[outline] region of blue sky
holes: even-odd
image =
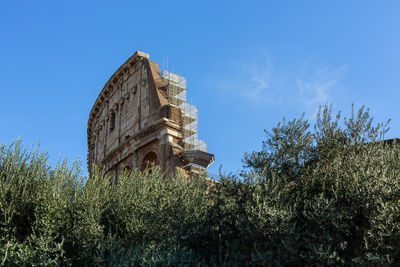
[[[162,64],[168,57],[169,69],[188,79],[188,95],[199,108],[199,137],[207,141],[209,151],[215,154],[216,161],[209,171],[216,173],[221,165],[224,172],[235,172],[242,167],[243,153],[260,149],[265,136],[263,130],[272,128],[284,117],[291,119],[306,111],[306,118],[312,118],[320,104],[333,103],[335,109],[348,114],[352,104],[369,106],[376,121],[392,119],[387,137],[400,137],[399,101],[400,97],[400,1],[287,1],[0,1],[0,142],[9,143],[21,136],[25,144],[34,144],[38,139],[43,150],[49,151],[50,161],[53,165],[59,158],[82,159],[82,168],[86,171],[86,129],[89,112],[98,94],[108,79],[121,64],[137,50],[149,53],[152,60]]]

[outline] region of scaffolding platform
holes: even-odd
[[[164,70],[161,73],[166,89],[167,96],[170,103],[180,108],[182,113],[182,126],[184,155],[191,163],[196,164],[206,169],[211,164],[214,162],[214,155],[207,152],[207,146],[206,142],[198,138],[198,108],[191,104],[187,103],[187,89],[186,87],[187,83],[186,78]]]

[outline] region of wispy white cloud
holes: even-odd
[[[268,54],[264,52],[263,56],[251,64],[244,64],[240,66],[241,80],[242,85],[237,92],[237,95],[253,104],[258,106],[263,105],[275,105],[281,103],[284,99],[284,95],[288,90],[288,82],[285,77],[287,73],[278,72],[276,69],[276,65],[272,57]]]
[[[324,104],[328,102],[333,102],[333,96],[335,87],[337,87],[341,80],[347,68],[344,66],[334,68],[330,67],[327,67],[312,69],[309,67],[301,72],[301,75],[297,76],[295,82],[299,99],[300,104],[302,104],[306,110],[312,113],[315,113],[319,106]]]
[[[290,69],[285,69],[285,65],[277,63],[268,54],[264,53],[264,56],[259,58],[253,62],[246,62],[240,65],[236,65],[234,69],[229,72],[230,77],[226,79],[216,79],[220,82],[213,81],[215,86],[226,95],[227,91],[231,97],[238,97],[243,101],[255,106],[264,106],[275,107],[285,105],[296,106],[299,110],[314,114],[318,110],[318,106],[328,102],[334,102],[334,96],[347,69],[345,66],[334,67],[330,66],[321,67],[315,60],[305,59],[303,64],[300,67],[290,66]]]
[[[244,77],[247,77],[248,82],[245,87],[244,86],[240,92],[240,95],[249,98],[253,100],[257,100],[267,97],[267,99],[272,100],[271,95],[268,91],[271,90],[272,60],[267,56],[265,56],[264,60],[257,65],[243,65],[242,70]]]

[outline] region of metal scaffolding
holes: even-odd
[[[184,149],[191,150],[196,150],[207,151],[207,147],[206,142],[198,138],[198,108],[195,106],[187,103],[186,88],[186,79],[183,77],[173,73],[164,70],[161,74],[163,78],[166,88],[167,96],[170,103],[180,108],[182,112],[182,121],[183,143]]]

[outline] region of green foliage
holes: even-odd
[[[103,265],[107,266],[144,264],[157,265],[185,265],[189,263],[205,263],[204,255],[210,250],[208,237],[210,216],[214,201],[209,190],[209,183],[201,176],[188,178],[181,175],[163,176],[159,169],[144,173],[140,172],[126,173],[119,176],[118,185],[110,186],[110,179],[101,170],[96,168],[92,176],[88,179],[80,174],[77,162],[69,169],[65,161],[52,170],[48,167],[46,154],[40,153],[38,149],[31,152],[24,151],[20,140],[7,147],[3,144],[0,149],[0,258],[3,265],[15,266],[94,265]],[[205,253],[200,255],[197,251]]]
[[[301,119],[278,125],[263,144],[263,151],[245,155],[244,163],[248,170],[243,175],[247,181],[251,181],[253,187],[258,187],[248,205],[250,214],[254,216],[250,220],[260,234],[272,233],[273,248],[258,243],[253,260],[263,260],[277,264],[322,265],[375,265],[394,264],[399,256],[400,244],[399,226],[400,176],[400,148],[397,144],[389,145],[382,141],[387,129],[387,123],[373,126],[368,110],[360,109],[357,114],[341,122],[339,113],[334,120],[331,114],[331,107],[325,105],[318,114],[314,130],[310,132],[308,122]]]
[[[9,146],[0,145],[0,265],[11,266],[134,266],[138,265],[161,266],[232,266],[250,265],[254,266],[353,265],[398,265],[400,258],[400,157],[400,146],[395,143],[391,145],[382,142],[388,123],[373,125],[368,110],[362,108],[347,119],[332,115],[331,107],[325,106],[320,109],[314,128],[302,117],[288,122],[284,120],[268,134],[261,151],[244,155],[245,169],[240,177],[222,175],[219,184],[200,176],[187,177],[177,174],[166,177],[160,171],[124,173],[118,177],[118,185],[110,185],[110,179],[97,167],[89,179],[81,175],[78,162],[69,168],[65,160],[52,169],[47,164],[47,155],[36,149],[29,151],[23,148],[20,139]]]

